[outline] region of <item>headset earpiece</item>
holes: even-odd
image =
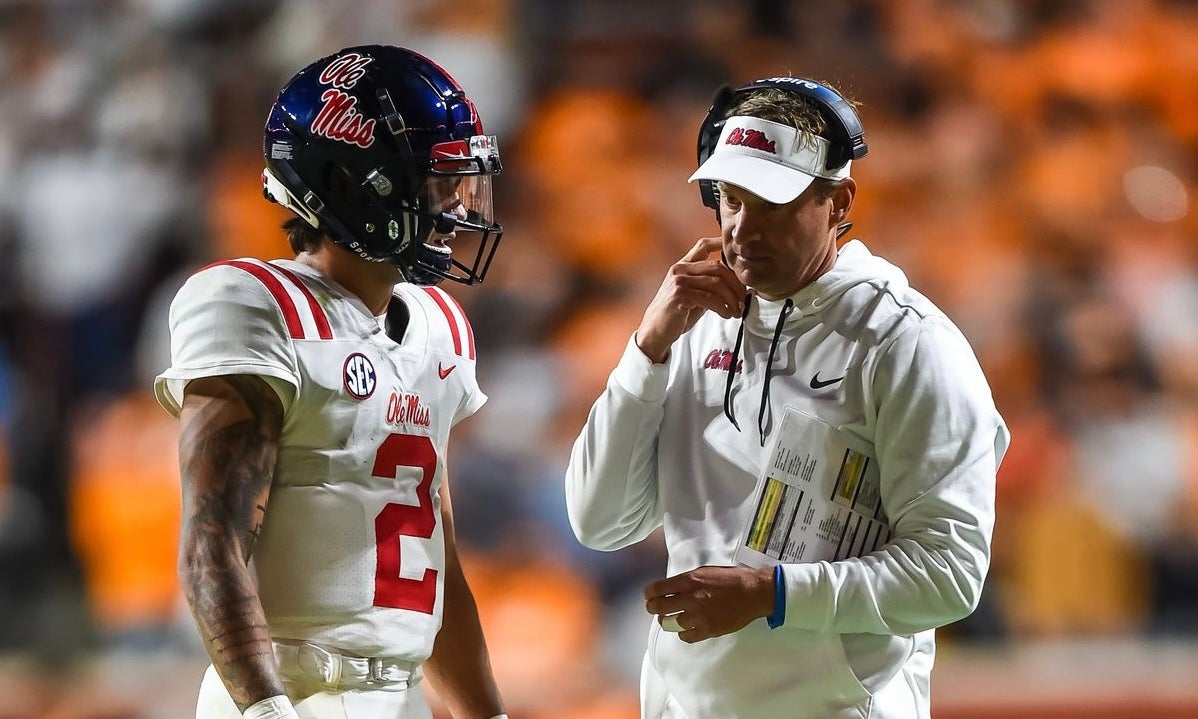
[[[727,117],[727,113],[735,98],[735,91],[727,84],[720,86],[716,92],[700,129],[697,151],[700,165],[713,153]],[[720,200],[718,188],[715,181],[701,179],[698,183],[703,204],[715,211],[718,223]]]

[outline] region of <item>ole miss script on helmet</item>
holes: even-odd
[[[314,134],[356,145],[363,148],[369,148],[374,142],[375,120],[365,118],[355,109],[358,99],[344,91],[351,89],[365,73],[364,68],[374,59],[353,53],[347,53],[332,61],[319,76],[319,83],[331,86],[320,95],[324,105],[309,128]]]

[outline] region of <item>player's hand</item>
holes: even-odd
[[[700,239],[679,261],[672,265],[656,295],[647,308],[636,334],[637,346],[654,362],[664,362],[672,344],[680,335],[692,328],[702,314],[709,310],[725,318],[735,317],[740,314],[746,288],[730,269],[717,259],[710,259],[711,254],[722,249],[722,240],[718,237]]]
[[[738,631],[756,619],[767,617],[773,613],[774,593],[774,568],[725,567],[705,566],[694,570],[650,584],[645,590],[647,612],[658,615],[658,622],[665,628],[676,631],[671,625],[676,622],[681,631],[678,637],[688,644]]]

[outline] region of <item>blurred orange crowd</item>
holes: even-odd
[[[669,263],[716,224],[685,179],[695,164],[695,132],[716,86],[784,72],[830,81],[858,101],[871,153],[852,168],[859,184],[852,235],[895,263],[959,324],[976,349],[1014,439],[1000,475],[994,561],[983,606],[973,618],[945,632],[953,640],[1011,642],[1049,636],[1198,636],[1198,210],[1198,7],[1168,0],[1007,1],[887,0],[835,3],[462,0],[405,4],[372,0],[335,14],[308,2],[197,3],[193,15],[129,0],[71,19],[49,5],[14,0],[1,6],[5,128],[0,133],[0,184],[17,188],[0,205],[0,241],[16,258],[1,298],[0,569],[9,588],[31,568],[30,546],[49,546],[29,591],[79,609],[74,620],[46,619],[17,590],[1,590],[0,647],[34,654],[121,649],[197,653],[173,572],[179,513],[175,424],[149,395],[150,378],[166,365],[165,304],[188,272],[219,256],[286,257],[282,211],[260,199],[260,127],[273,92],[296,66],[343,45],[384,40],[430,53],[472,93],[505,154],[496,207],[507,232],[486,285],[452,291],[470,312],[478,338],[481,381],[492,400],[455,440],[452,461],[459,529],[496,669],[516,716],[594,719],[636,716],[636,678],[646,619],[636,597],[665,567],[659,542],[610,558],[573,546],[559,484],[570,444]],[[92,715],[46,702],[0,717]],[[73,46],[85,22],[103,22],[112,36]],[[106,178],[130,179],[116,201],[100,191]],[[115,229],[101,221],[117,200],[129,204]]]

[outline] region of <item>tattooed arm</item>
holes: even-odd
[[[257,588],[247,565],[264,516],[274,471],[282,425],[283,406],[274,391],[259,376],[231,375],[192,380],[186,387],[181,416],[180,463],[182,480],[183,512],[178,563],[181,584],[209,656],[240,712],[263,699],[284,694]]]

